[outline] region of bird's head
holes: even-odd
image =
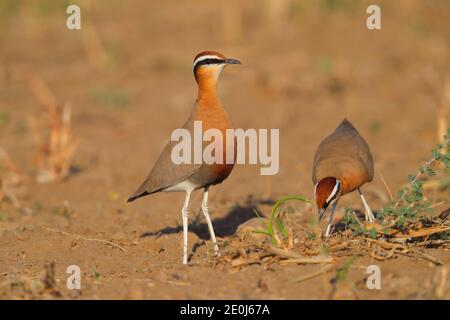
[[[235,59],[231,59],[226,57],[222,54],[218,52],[214,51],[205,51],[198,54],[194,59],[193,66],[193,70],[197,83],[207,83],[215,85],[222,71],[227,65],[234,64],[241,64],[241,62]]]
[[[329,205],[335,201],[338,200],[341,195],[341,185],[342,187],[341,181],[333,177],[326,177],[319,181],[315,186],[314,193],[316,202],[319,212],[319,221],[320,221]]]

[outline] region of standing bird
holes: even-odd
[[[357,189],[359,193],[365,209],[365,217],[367,221],[373,222],[375,219],[371,209],[367,203],[361,190],[361,186],[367,182],[372,181],[374,169],[372,155],[369,146],[351,123],[345,118],[331,135],[326,137],[320,144],[317,150],[314,158],[312,179],[315,186],[314,193],[319,213],[319,221],[320,221],[329,205],[332,204],[332,211],[330,215],[325,235],[327,238],[330,234],[333,215],[340,197]]]
[[[204,193],[201,209],[206,219],[211,239],[214,245],[215,254],[220,254],[211,220],[208,211],[208,190],[211,185],[219,184],[228,177],[235,165],[226,163],[220,164],[216,163],[210,164],[201,163],[185,164],[174,164],[171,158],[172,149],[177,143],[171,140],[166,146],[147,178],[138,189],[127,201],[131,202],[144,196],[159,192],[170,192],[185,191],[185,198],[182,210],[183,236],[184,241],[182,262],[187,265],[188,253],[188,217],[189,211],[188,206],[191,193],[195,190],[203,188]],[[198,94],[194,108],[183,128],[188,130],[193,138],[194,121],[201,121],[203,131],[210,129],[219,129],[223,137],[223,159],[227,159],[226,136],[226,129],[232,129],[231,122],[217,95],[217,84],[220,74],[227,65],[234,64],[242,64],[238,60],[226,58],[223,54],[213,51],[206,51],[198,54],[195,58],[193,64],[193,71],[198,87]],[[227,152],[233,152],[233,160],[236,155],[236,149]]]

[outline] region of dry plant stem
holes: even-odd
[[[384,185],[387,190],[389,194],[390,200],[392,201],[394,200],[393,195],[383,176],[380,172],[378,174],[380,179]]]
[[[296,258],[302,258],[304,257],[294,252],[277,248],[272,246],[270,246],[266,248],[261,248],[264,250],[274,255],[279,256],[283,258],[287,258],[287,259],[291,258],[295,259]]]
[[[415,244],[418,246],[425,246],[423,247],[430,246],[438,246],[449,247],[450,245],[450,240],[426,240],[422,242]]]
[[[319,270],[317,271],[306,275],[293,280],[291,281],[297,283],[305,281],[313,278],[326,273],[330,272],[334,267],[332,264],[327,264],[329,265],[326,265]]]
[[[82,239],[88,241],[92,241],[104,243],[108,244],[119,249],[124,252],[126,251],[126,249],[110,241],[102,239],[99,239],[86,237],[76,234],[65,232],[61,230],[58,230],[46,227],[41,227],[46,230],[64,235],[71,236],[72,236],[78,239]]]
[[[436,202],[432,205],[429,207],[433,208],[438,207],[446,203],[445,201],[442,201],[438,202],[436,204]]]
[[[73,136],[73,132],[71,124],[71,110],[70,105],[60,106],[49,88],[41,78],[36,75],[31,75],[29,81],[30,88],[43,108],[40,119],[31,121],[32,128],[35,132],[35,136],[37,148],[35,159],[37,166],[37,181],[40,183],[45,183],[63,179],[69,175],[74,153],[77,146],[77,141]]]
[[[393,234],[394,237],[398,239],[406,239],[413,238],[422,237],[426,236],[427,237],[433,234],[444,232],[450,230],[450,226],[435,226],[437,227],[423,228],[422,228],[416,231],[410,230],[407,234],[403,234],[397,233],[399,234]]]
[[[282,258],[289,259],[285,262],[292,263],[317,264],[324,263],[333,263],[333,260],[334,261],[332,257],[323,256],[307,257],[300,255],[292,251],[280,249],[272,246],[265,248],[265,252],[266,251]]]
[[[355,219],[361,228],[365,227],[363,225],[359,220],[356,215],[355,211],[353,211],[353,215]]]
[[[322,256],[317,256],[313,257],[306,257],[291,259],[284,260],[280,261],[280,264],[331,264],[335,261],[332,257]]]
[[[411,248],[408,249],[420,256],[426,260],[427,260],[437,265],[443,265],[442,261],[429,255],[425,253],[421,252],[418,250]]]
[[[260,264],[262,263],[260,259],[249,259],[239,258],[241,259],[236,259],[231,262],[231,266],[234,267],[244,266],[245,265]]]
[[[367,238],[364,239],[368,241],[376,244],[383,249],[388,250],[393,250],[390,254],[391,257],[394,253],[397,253],[402,254],[406,256],[410,256],[407,252],[412,252],[426,260],[430,261],[435,264],[438,265],[442,265],[442,262],[440,260],[433,257],[427,254],[423,253],[418,250],[414,249],[410,247],[398,244],[392,244],[384,241]],[[387,257],[383,257],[384,260]],[[402,250],[397,250],[400,249]]]

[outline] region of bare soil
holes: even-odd
[[[135,299],[413,299],[450,298],[446,273],[450,259],[449,249],[419,249],[443,262],[439,268],[427,260],[397,255],[386,261],[376,261],[364,252],[356,255],[346,278],[333,285],[334,271],[300,282],[291,281],[321,269],[319,265],[256,264],[233,267],[213,255],[206,225],[200,210],[201,191],[192,197],[189,242],[192,253],[188,267],[181,264],[181,208],[184,195],[180,193],[156,194],[126,205],[125,200],[145,178],[174,129],[183,124],[193,105],[197,91],[191,68],[192,58],[202,50],[217,50],[242,61],[243,66],[226,68],[221,78],[219,88],[222,101],[237,128],[280,128],[280,171],[275,177],[260,176],[258,165],[238,165],[227,180],[210,190],[210,209],[216,232],[225,251],[245,237],[257,242],[265,239],[237,231],[240,225],[255,217],[254,209],[268,216],[272,202],[287,194],[298,194],[313,198],[311,167],[316,146],[345,117],[352,121],[371,146],[375,161],[375,180],[364,187],[367,200],[376,212],[390,199],[380,175],[394,193],[407,182],[407,175],[416,172],[419,164],[427,160],[436,141],[436,106],[442,101],[443,79],[449,75],[450,47],[450,3],[446,1],[406,1],[382,2],[382,30],[369,31],[366,27],[366,2],[314,1],[291,1],[287,16],[268,15],[265,1],[228,1],[226,8],[210,1],[183,2],[171,1],[136,1],[82,2],[82,30],[65,29],[65,7],[47,1],[1,8],[0,33],[0,143],[27,178],[14,192],[21,205],[17,208],[7,201],[0,204],[0,298],[5,299],[28,298]],[[79,142],[70,177],[57,183],[37,184],[33,178],[36,147],[29,119],[40,119],[41,107],[28,86],[31,73],[43,79],[61,104],[68,103],[72,106],[74,132]],[[382,290],[367,290],[365,283],[369,264],[379,264],[382,274]],[[290,219],[307,225],[316,212],[311,206],[293,203]],[[78,265],[82,270],[81,290],[68,290],[65,285],[68,265]],[[449,191],[437,189],[426,194],[436,205],[436,215],[449,207]],[[94,26],[107,60],[104,64],[95,62],[95,45],[89,38]],[[353,193],[342,199],[339,209],[341,216],[344,206],[362,209],[358,195]],[[51,262],[54,266],[54,283],[46,287],[42,277],[51,274]],[[341,266],[349,257],[336,257],[336,263]],[[108,240],[120,247],[86,238]],[[94,58],[89,58],[88,50],[94,50]],[[299,230],[293,227],[294,238]]]

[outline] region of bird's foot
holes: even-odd
[[[325,237],[328,238],[331,234],[333,230],[332,229],[332,225],[330,224],[328,224],[325,234]]]
[[[375,221],[375,218],[373,213],[370,207],[368,205],[365,209],[365,217],[366,221],[370,222],[371,223]]]
[[[218,243],[214,243],[214,252],[215,256],[221,256],[219,248],[217,244]]]

